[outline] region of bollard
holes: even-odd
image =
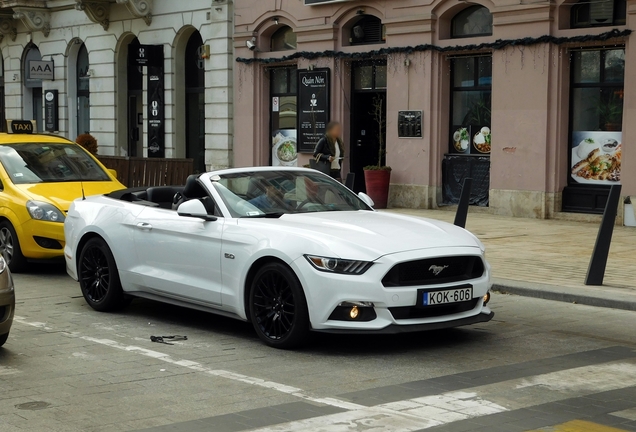
[[[472,178],[465,178],[463,184],[459,202],[454,223],[455,225],[465,229],[469,205],[469,203],[472,186]]]
[[[603,284],[603,281],[615,223],[622,185],[613,185],[611,187],[596,241],[592,256],[590,261],[586,278],[585,285],[590,285],[599,286]]]
[[[355,173],[350,172],[350,173],[347,174],[345,182],[345,186],[351,190],[353,190],[355,181]]]

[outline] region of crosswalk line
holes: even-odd
[[[372,430],[376,431],[411,432],[460,421],[561,400],[630,387],[636,382],[636,360],[606,363],[563,370],[519,379],[515,379],[458,391],[388,403],[359,409],[254,429],[253,432],[297,432],[310,430],[316,432],[347,432]],[[593,429],[587,428],[580,432],[615,432],[615,430]],[[575,432],[577,429],[554,429],[559,432]]]

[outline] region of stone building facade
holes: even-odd
[[[88,131],[98,139],[100,153],[105,155],[185,157],[194,158],[197,170],[230,166],[232,159],[232,87],[233,73],[232,38],[233,4],[227,0],[2,0],[0,4],[0,23],[3,83],[3,115],[7,118],[37,119],[39,130],[53,131],[71,139]],[[53,98],[51,91],[56,89],[59,123],[45,125],[47,98]],[[149,62],[143,66],[142,51]],[[156,126],[159,133],[151,131]]]

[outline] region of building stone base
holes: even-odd
[[[397,184],[391,184],[389,194],[389,207],[396,208],[430,209],[437,208],[437,204],[441,199],[441,188],[436,186]]]

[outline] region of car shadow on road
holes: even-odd
[[[493,336],[485,324],[469,327],[390,335],[365,334],[361,335],[332,334],[312,332],[305,345],[295,351],[307,354],[361,356],[372,356],[412,352],[416,350],[433,350],[448,348],[475,346],[486,343]],[[212,333],[233,339],[240,344],[260,343],[258,338],[251,324],[246,322],[205,312],[143,299],[136,299],[126,310],[124,315],[134,315],[155,323],[158,327],[163,323],[167,326],[175,325]],[[190,337],[189,341],[196,341]]]

